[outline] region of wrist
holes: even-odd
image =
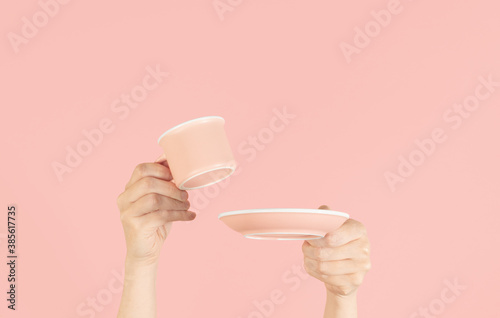
[[[324,318],[336,318],[340,317],[345,318],[353,318],[357,317],[357,296],[355,291],[347,295],[340,295],[331,291],[327,289],[327,297],[324,315]]]
[[[158,260],[152,261],[139,260],[131,257],[127,256],[125,262],[125,274],[126,278],[139,278],[143,279],[148,277],[155,278],[156,276],[158,265]]]
[[[354,304],[356,304],[357,296],[357,291],[355,291],[347,295],[340,295],[336,293],[334,293],[328,289],[327,290],[327,300],[328,302],[336,305],[337,306],[350,306]]]

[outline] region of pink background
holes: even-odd
[[[283,292],[285,303],[275,305],[271,317],[322,317],[325,296],[323,283],[291,272],[292,266],[302,266],[301,241],[284,242],[248,240],[227,228],[217,218],[218,213],[243,208],[282,207],[315,208],[324,203],[366,224],[372,246],[372,267],[359,291],[359,317],[423,317],[418,308],[430,308],[441,317],[498,317],[500,220],[499,179],[500,87],[496,87],[458,127],[442,118],[457,102],[472,101],[481,76],[500,82],[500,7],[496,1],[402,1],[389,23],[348,61],[340,48],[342,42],[354,45],[355,30],[368,24],[376,33],[372,12],[398,4],[393,1],[230,1],[232,10],[219,16],[210,1],[70,1],[45,22],[38,1],[1,2],[0,11],[2,43],[0,55],[1,113],[1,160],[0,275],[1,299],[6,298],[6,206],[16,204],[18,213],[18,311],[6,311],[7,303],[0,300],[1,317],[115,317],[120,299],[118,276],[123,267],[125,245],[116,202],[137,163],[155,160],[162,151],[155,141],[165,130],[188,119],[218,114],[226,119],[226,130],[241,170],[223,187],[189,192],[199,208],[195,222],[175,224],[163,250],[158,280],[159,317],[262,317],[254,302],[267,302],[273,289]],[[106,118],[113,128],[60,182],[51,164],[65,162],[68,150],[87,140],[82,131],[96,129]],[[139,86],[149,67],[158,66],[170,75],[126,114],[112,107],[113,102]],[[386,171],[397,173],[400,155],[407,159],[412,151],[418,159],[413,173],[391,188],[385,178]],[[429,138],[438,127],[448,136],[422,163],[413,140]],[[34,14],[40,19],[38,33],[15,49],[9,39],[10,32],[22,35],[23,17],[32,18]],[[280,131],[269,136],[270,121],[283,107],[296,116]],[[440,295],[454,279],[466,289],[445,305]],[[251,158],[248,137],[260,135],[268,143]],[[97,299],[99,311],[86,305],[91,298]]]

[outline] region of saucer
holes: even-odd
[[[328,210],[318,209],[280,208],[270,208],[266,209],[255,209],[232,211],[219,214],[218,218],[233,230],[242,234],[247,238],[269,240],[302,240],[319,239],[324,237],[326,233],[333,231],[340,227],[349,217],[347,213]]]

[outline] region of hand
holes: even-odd
[[[303,241],[302,249],[304,256],[304,267],[309,274],[314,277],[325,283],[327,290],[335,296],[343,297],[354,294],[363,281],[365,275],[371,267],[370,256],[370,244],[367,236],[367,232],[363,224],[353,219],[347,219],[341,227],[334,231],[326,234],[323,238]],[[321,206],[320,209],[330,209],[326,206]]]
[[[181,190],[172,182],[172,176],[165,158],[162,154],[154,163],[142,163],[136,166],[129,181],[125,187],[125,191],[118,196],[117,202],[124,231],[127,247],[127,260],[146,265],[155,263],[159,257],[161,248],[166,238],[170,233],[172,221],[187,221],[192,220],[197,216],[194,212],[188,210],[190,206],[187,191]]]

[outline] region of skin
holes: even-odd
[[[164,242],[170,233],[174,221],[193,221],[197,214],[189,209],[188,193],[176,187],[172,181],[172,175],[163,154],[154,162],[140,164],[136,166],[124,190],[116,199],[124,232],[127,248],[124,283],[118,318],[156,318],[156,280],[159,257]],[[304,256],[304,267],[310,275],[325,283],[326,291],[326,302],[324,318],[346,318],[357,317],[356,308],[356,292],[370,266],[369,251],[369,244],[365,228],[360,222],[349,219],[337,230],[327,234],[324,238],[304,241],[302,248]],[[326,205],[320,209],[329,209]]]
[[[336,230],[328,233],[322,239],[307,240],[303,242],[302,249],[304,256],[304,268],[310,275],[325,283],[326,290],[326,304],[324,314],[324,318],[335,318],[339,317],[348,318],[352,318],[357,317],[357,291],[363,280],[366,274],[371,269],[370,252],[370,244],[367,236],[367,232],[363,224],[353,219],[349,219],[344,222],[342,226]],[[325,205],[318,207],[321,209],[330,209]]]

